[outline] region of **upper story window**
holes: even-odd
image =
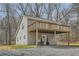
[[[22,29],[24,29],[24,25],[22,23]]]

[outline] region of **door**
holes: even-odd
[[[43,45],[46,45],[47,35],[43,34],[42,35],[42,39]]]

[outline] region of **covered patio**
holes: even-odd
[[[47,34],[51,34],[52,35],[51,38],[52,36],[55,43],[57,39],[56,38],[57,34],[66,33],[67,34],[67,38],[66,38],[68,42],[68,47],[69,45],[69,39],[70,31],[70,27],[65,25],[62,25],[55,23],[45,20],[41,21],[43,20],[38,20],[31,18],[30,17],[31,21],[31,24],[28,25],[28,29],[29,33],[35,33],[35,37],[36,45],[38,45],[39,35],[39,33],[44,33],[47,35]],[[42,35],[43,34],[41,34],[41,35]],[[49,39],[48,38],[48,40],[49,40]]]

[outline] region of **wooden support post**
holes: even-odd
[[[69,36],[70,36],[69,33],[70,35],[69,31],[67,34],[68,46],[70,45]]]
[[[38,25],[36,21],[36,47],[38,44]]]
[[[54,31],[54,39],[56,45],[56,31]]]

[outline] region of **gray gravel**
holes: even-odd
[[[0,50],[0,56],[79,56],[79,47],[59,47],[55,46],[57,47],[53,46],[41,46],[43,47],[33,48],[27,48],[21,49],[17,49],[13,51]]]

